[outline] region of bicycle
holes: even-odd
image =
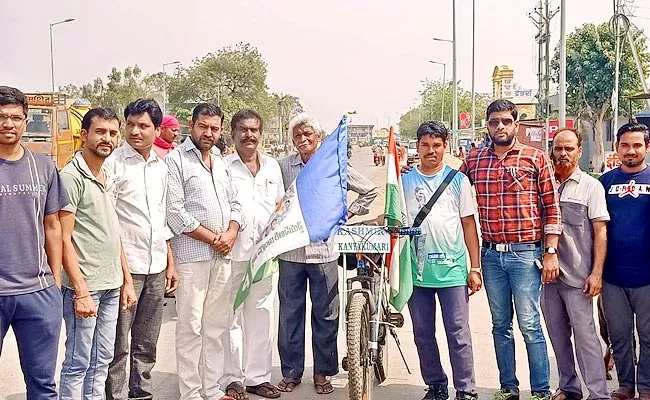
[[[345,318],[347,353],[342,362],[342,368],[348,372],[349,400],[371,400],[375,378],[379,385],[387,378],[386,349],[386,337],[388,332],[393,337],[409,374],[411,373],[402,351],[395,329],[403,326],[405,317],[400,313],[391,311],[389,300],[389,289],[384,267],[385,256],[390,250],[390,235],[413,236],[421,234],[421,228],[353,225],[342,227],[339,235],[347,238],[347,241],[339,237],[339,252],[347,254],[343,257],[343,280],[345,285],[342,308],[345,312]],[[347,278],[348,261],[352,261],[357,274],[352,278]],[[354,288],[354,283],[359,283],[360,287]],[[341,240],[346,244],[342,249]],[[347,259],[352,254],[352,260]]]

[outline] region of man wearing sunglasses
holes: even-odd
[[[488,106],[486,114],[491,145],[470,153],[461,168],[475,186],[483,241],[481,252],[484,283],[492,316],[494,344],[500,376],[500,390],[494,394],[494,400],[519,400],[519,385],[515,369],[515,348],[511,316],[515,313],[526,345],[530,370],[531,400],[541,400],[550,398],[548,353],[540,321],[540,298],[542,282],[553,282],[559,275],[557,246],[562,227],[557,189],[550,160],[542,151],[522,144],[515,137],[519,126],[517,106],[507,100],[496,100]]]

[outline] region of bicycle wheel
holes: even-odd
[[[355,293],[352,297],[348,310],[347,348],[348,352],[347,356],[349,387],[349,396],[350,400],[370,400],[372,397],[372,392],[373,380],[369,357],[368,345],[369,337],[369,308],[367,303],[367,299],[362,293]]]
[[[385,344],[378,343],[378,348],[379,346],[378,352],[378,356],[375,362],[374,367],[374,374],[378,384],[382,383],[386,380],[387,376],[387,349]]]

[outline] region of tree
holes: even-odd
[[[401,118],[399,123],[400,131],[400,136],[405,138],[409,137],[414,138],[418,126],[423,122],[429,120],[435,120],[445,122],[451,129],[453,91],[451,85],[444,85],[439,81],[426,81],[421,92],[421,104],[408,110]],[[475,126],[480,126],[483,119],[483,111],[488,107],[490,96],[486,94],[476,94],[476,105]],[[459,113],[464,112],[471,113],[472,108],[471,93],[458,87],[458,107]],[[443,95],[444,97],[444,111],[443,108]]]
[[[592,24],[585,24],[567,37],[567,112],[591,123],[595,134],[595,153],[592,161],[595,167],[602,165],[604,158],[603,123],[612,118],[611,100],[614,84],[615,58],[615,36],[607,24],[596,25]],[[625,96],[643,91],[630,46],[624,36],[621,45],[621,55],[619,81],[619,109],[629,109]],[[648,70],[648,62],[650,58],[647,52],[646,40],[641,31],[631,26],[633,36],[645,74]],[[552,64],[554,81],[559,82],[559,48],[556,49]],[[629,110],[631,114],[635,110]]]
[[[267,116],[272,115],[273,109],[266,86],[266,78],[267,74],[266,63],[257,49],[249,44],[240,43],[233,47],[228,47],[220,50],[216,53],[211,53],[200,59],[196,59],[191,67],[184,69],[178,69],[176,75],[170,80],[168,85],[169,101],[172,108],[179,107],[185,107],[202,102],[210,102],[218,104],[227,115],[231,115],[239,109],[244,108],[252,108]]]
[[[290,118],[302,110],[299,99],[291,94],[270,94],[266,85],[267,70],[266,63],[257,49],[249,44],[240,43],[233,47],[228,47],[195,60],[188,68],[177,68],[173,75],[158,73],[147,75],[137,66],[128,67],[121,71],[113,68],[105,82],[101,77],[78,88],[71,84],[60,89],[71,96],[84,98],[96,106],[110,107],[119,112],[130,102],[140,97],[153,97],[162,105],[164,88],[167,87],[168,111],[176,116],[179,120],[185,122],[191,117],[191,111],[199,102],[211,102],[219,105],[228,117],[241,108],[250,108],[256,110],[266,121],[277,121],[279,116],[283,126],[287,124]]]

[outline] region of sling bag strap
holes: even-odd
[[[419,227],[424,220],[430,212],[432,207],[437,201],[440,197],[446,188],[456,175],[459,170],[452,169],[445,177],[443,181],[428,201],[417,214],[413,223],[413,227]]]

